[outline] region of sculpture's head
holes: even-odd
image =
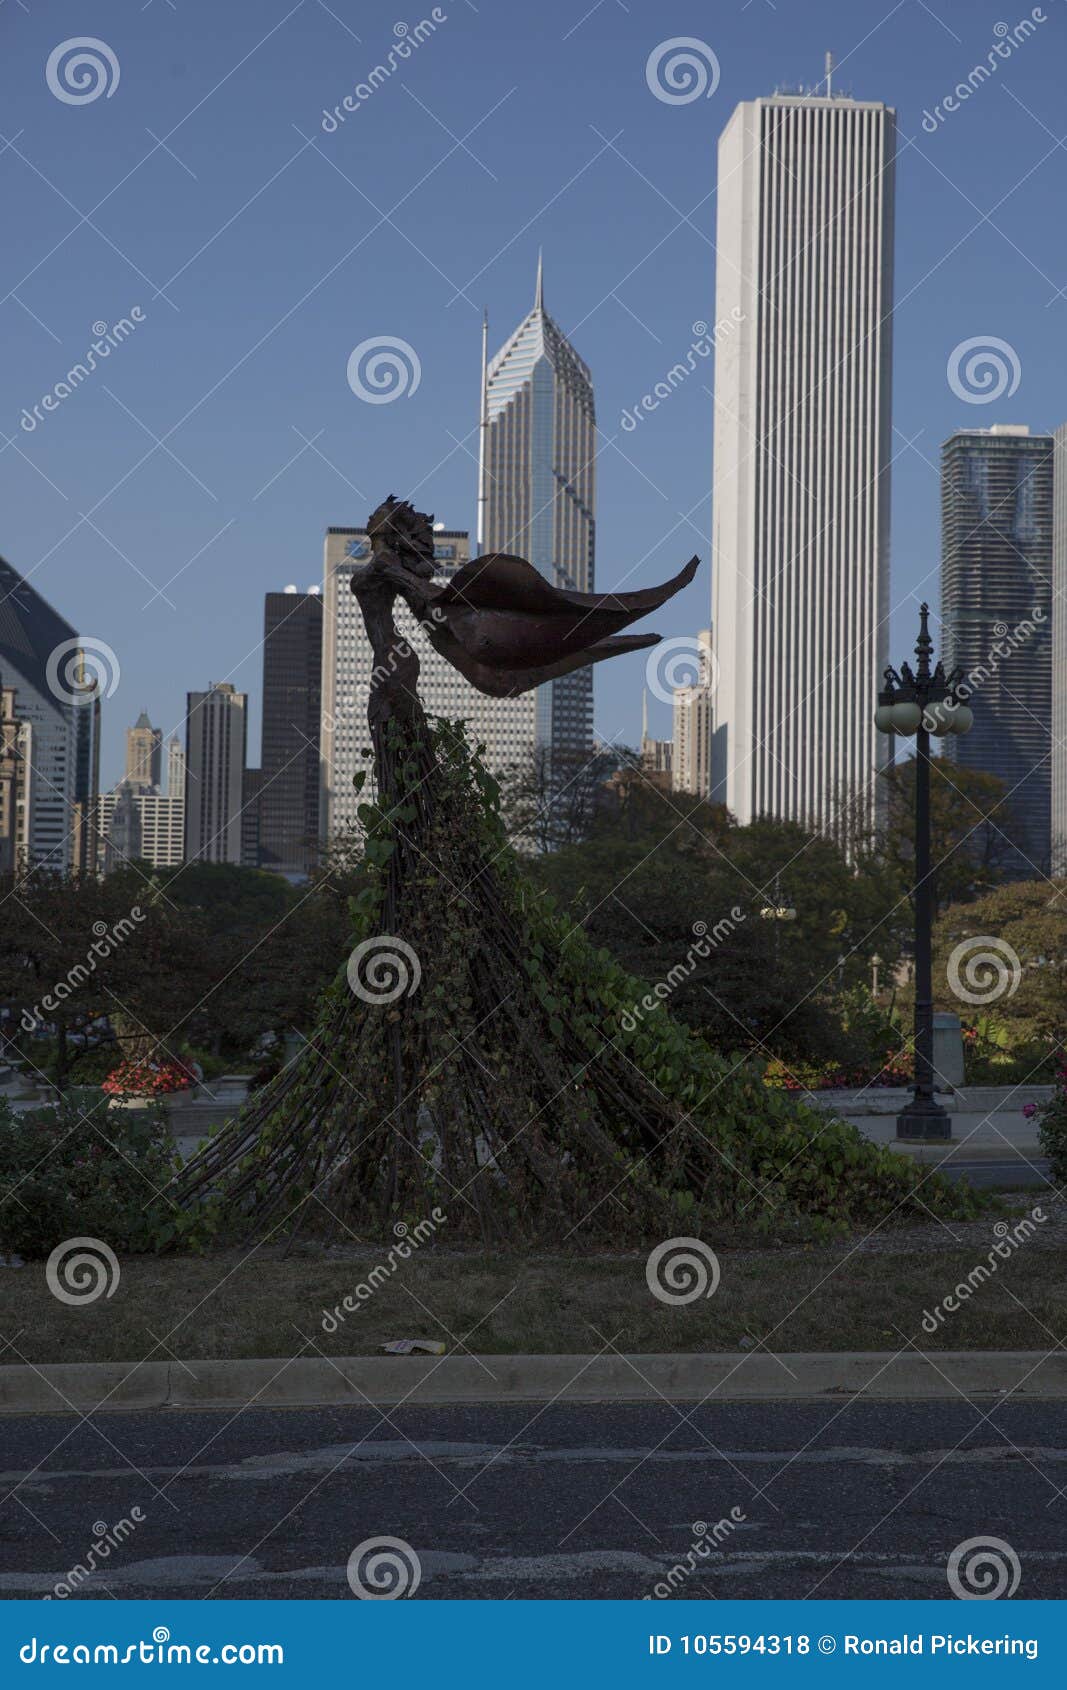
[[[415,510],[411,504],[390,495],[370,516],[366,527],[375,553],[391,552],[415,575],[428,579],[434,572],[433,516]]]

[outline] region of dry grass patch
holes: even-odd
[[[596,1352],[607,1340],[626,1353],[738,1351],[763,1340],[776,1351],[896,1350],[908,1336],[923,1349],[1046,1349],[1067,1333],[1067,1248],[1058,1241],[1025,1244],[932,1335],[921,1326],[925,1309],[932,1309],[986,1257],[993,1229],[985,1222],[961,1245],[908,1251],[906,1238],[895,1251],[853,1250],[843,1246],[778,1251],[720,1251],[721,1281],[715,1296],[680,1307],[665,1307],[647,1289],[644,1255],[510,1257],[424,1248],[378,1283],[356,1312],[323,1322],[383,1260],[382,1250],[296,1251],[287,1258],[271,1247],[199,1258],[127,1258],[114,1296],[80,1307],[65,1306],[48,1291],[42,1262],[0,1272],[3,1314],[0,1338],[14,1341],[4,1363],[166,1359],[156,1340],[185,1359],[279,1357],[318,1351],[328,1355],[370,1355],[387,1338],[418,1337],[442,1341],[449,1351],[495,1354]]]

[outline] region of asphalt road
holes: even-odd
[[[826,1402],[684,1406],[488,1406],[391,1410],[387,1422],[373,1408],[97,1416],[93,1423],[56,1415],[0,1420],[0,1597],[43,1596],[85,1559],[100,1528],[111,1527],[117,1545],[75,1593],[86,1598],[351,1598],[345,1568],[355,1546],[376,1537],[400,1538],[415,1551],[422,1571],[417,1598],[639,1598],[667,1589],[688,1598],[945,1598],[947,1557],[964,1540],[992,1535],[1019,1559],[1019,1598],[1067,1597],[1067,1431],[1063,1404],[949,1402],[894,1404],[835,1398]],[[705,1558],[694,1546],[720,1539]]]
[[[1031,1162],[1016,1157],[1000,1160],[984,1159],[964,1160],[954,1159],[941,1170],[951,1182],[966,1176],[974,1187],[1001,1190],[1030,1189],[1043,1189],[1051,1185],[1048,1160],[1036,1158]]]

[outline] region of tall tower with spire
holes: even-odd
[[[539,253],[533,307],[495,356],[483,366],[479,504],[482,550],[524,556],[556,586],[584,592],[594,591],[595,525],[595,405],[591,373],[545,308],[543,259]],[[588,667],[541,687],[530,697],[530,737],[533,748],[580,754],[592,748],[592,671]]]
[[[142,711],[135,724],[126,730],[126,762],[125,781],[133,791],[158,791],[160,787],[162,754],[162,732],[152,725],[146,710]]]

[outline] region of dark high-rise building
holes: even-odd
[[[265,597],[262,748],[259,805],[259,866],[295,878],[307,876],[316,861],[319,829],[321,690],[323,631],[323,599],[317,591],[302,593],[289,587],[283,592],[270,592]]]
[[[1007,784],[1004,816],[993,815],[1013,849],[1010,865],[1021,878],[1049,872],[1051,810],[1051,681],[1053,438],[1018,425],[997,425],[991,428],[958,431],[944,444],[942,458],[942,643],[946,666],[961,666],[966,699],[975,717],[969,734],[946,736],[942,748],[962,766],[994,774]]]
[[[241,865],[250,868],[260,868],[261,846],[260,830],[261,824],[261,795],[263,786],[262,769],[245,767],[242,784],[241,830]]]
[[[95,866],[101,680],[85,653],[99,643],[81,640],[74,630],[10,564],[0,557],[0,670],[5,686],[14,690],[14,714],[21,725],[20,742],[26,770],[21,853],[28,863],[41,863],[58,870],[89,870]]]
[[[187,694],[186,759],[185,856],[187,861],[242,863],[243,857],[243,812],[247,733],[246,694],[238,693],[230,683],[213,683],[209,690]]]

